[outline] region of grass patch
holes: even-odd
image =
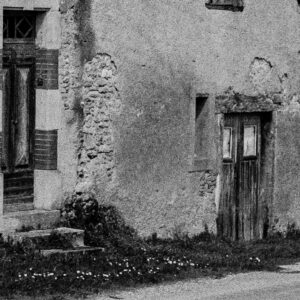
[[[36,249],[25,244],[14,244],[10,241],[0,241],[0,295],[5,296],[17,294],[26,294],[31,295],[64,293],[97,292],[113,286],[134,286],[138,284],[145,284],[203,276],[209,276],[220,277],[230,272],[238,272],[258,270],[276,270],[276,264],[300,258],[300,242],[299,235],[296,229],[292,227],[286,237],[275,235],[266,240],[243,243],[232,242],[216,238],[207,231],[194,237],[182,236],[176,236],[172,239],[160,239],[155,235],[147,239],[140,239],[135,232],[125,224],[115,208],[99,206],[95,201],[90,199],[84,200],[73,199],[63,211],[64,225],[85,229],[85,241],[87,245],[100,246],[105,247],[105,252],[89,252],[85,254],[73,253],[66,255],[54,255],[47,257],[42,256]],[[53,236],[52,243],[64,244],[60,237]]]
[[[195,241],[195,238],[188,241],[170,240],[143,241],[146,247],[135,247],[126,253],[124,249],[120,253],[117,247],[101,252],[94,252],[85,254],[57,255],[45,257],[35,252],[9,249],[0,259],[1,264],[0,279],[1,285],[0,294],[5,295],[19,293],[34,295],[38,293],[76,293],[81,290],[97,292],[112,285],[129,286],[140,284],[156,283],[171,280],[203,276],[209,276],[220,277],[229,272],[238,272],[258,270],[275,270],[277,262],[289,259],[300,258],[300,242],[295,240],[281,239],[276,242],[262,241],[241,244],[228,242],[216,239],[209,242]]]

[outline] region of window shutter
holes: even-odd
[[[46,170],[57,170],[57,130],[39,130],[35,129],[35,142],[34,155],[35,169]]]

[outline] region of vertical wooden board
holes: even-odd
[[[244,169],[242,164],[238,164],[238,184],[237,188],[238,198],[238,213],[239,217],[238,226],[238,234],[239,240],[243,240],[244,238],[244,207],[243,184],[244,180],[243,179]]]
[[[221,235],[223,236],[227,236],[227,228],[226,224],[227,216],[227,210],[226,212],[227,207],[227,203],[228,191],[227,187],[228,177],[228,169],[226,165],[224,163],[223,168],[223,175],[221,203],[219,210],[220,221],[221,231]]]
[[[239,158],[243,167],[243,181],[239,187],[241,196],[239,200],[244,202],[243,211],[244,218],[243,221],[243,234],[245,240],[249,240],[255,238],[257,235],[258,218],[257,214],[258,196],[258,189],[259,187],[258,180],[260,153],[260,117],[256,115],[249,115],[243,117],[242,126],[248,125],[255,126],[256,134],[254,142],[256,143],[255,148],[256,151],[253,153],[250,151],[243,149]],[[241,147],[244,147],[245,143],[243,141]],[[245,139],[244,135],[242,135],[242,139]]]
[[[251,215],[252,229],[252,239],[256,238],[257,234],[256,235],[257,221],[257,206],[258,196],[256,192],[257,190],[257,167],[257,161],[253,161],[252,164],[252,181],[253,183],[251,197],[252,195],[252,207],[251,205],[252,211]]]
[[[245,236],[245,240],[250,240],[251,236],[251,190],[252,186],[251,177],[251,172],[250,167],[251,169],[251,164],[248,160],[246,163],[245,161],[245,179],[244,186],[245,184],[244,194],[244,198],[245,206],[244,204],[245,210],[245,230],[244,234]]]
[[[255,163],[254,161],[254,166],[253,179],[255,183],[253,190],[253,197],[254,201],[253,206],[253,238],[258,238],[258,227],[259,225],[258,208],[259,195],[258,192],[259,187],[258,184],[258,179],[259,181],[258,172],[259,166],[257,160]]]
[[[230,132],[231,136],[226,136],[223,131],[223,143],[225,143],[225,146],[223,145],[223,170],[222,199],[222,205],[220,208],[220,214],[222,217],[222,231],[223,235],[227,237],[232,239],[236,239],[236,197],[235,166],[236,150],[235,152],[236,139],[236,119],[234,115],[226,115],[225,121],[224,125],[227,131],[227,135],[228,135]],[[224,151],[226,145],[226,151]],[[230,143],[230,145],[227,144]]]
[[[1,162],[2,169],[7,169],[8,167],[8,163],[9,143],[9,136],[10,138],[9,126],[10,118],[9,120],[10,112],[9,102],[10,96],[11,76],[10,71],[8,68],[4,68],[3,71],[3,80],[4,84],[3,89],[3,143],[2,164]]]
[[[253,174],[254,172],[253,161],[249,161],[249,181],[250,185],[249,190],[249,215],[250,233],[250,239],[253,239],[254,235],[254,231],[255,223],[254,225],[255,203],[254,195],[255,183]]]
[[[253,186],[252,177],[252,163],[251,161],[247,161],[247,171],[248,175],[247,187],[247,205],[248,223],[248,229],[249,227],[248,236],[248,240],[251,240],[252,236],[252,227],[253,229],[252,222],[252,214],[251,216],[252,210],[253,201],[252,196],[252,190]]]
[[[233,240],[236,240],[236,229],[237,231],[236,224],[237,220],[236,209],[236,191],[235,193],[236,187],[235,178],[234,165],[231,165],[230,183],[229,183],[231,186],[231,199],[230,197],[232,204],[231,203],[232,209],[232,231],[231,236]]]

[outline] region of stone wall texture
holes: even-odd
[[[244,1],[245,6],[243,12],[236,12],[207,9],[203,0],[171,0],[151,1],[129,0],[119,1],[103,0],[63,1],[62,18],[62,48],[60,52],[60,88],[65,106],[63,134],[65,138],[61,143],[60,164],[64,179],[64,191],[66,195],[75,191],[79,193],[93,192],[100,202],[114,204],[120,209],[128,223],[136,228],[143,236],[155,232],[164,236],[179,231],[195,234],[201,232],[206,226],[214,232],[219,190],[216,178],[221,171],[219,163],[204,170],[193,171],[194,143],[194,115],[195,97],[198,92],[216,96],[216,113],[231,112],[238,102],[240,111],[277,111],[275,137],[278,157],[275,161],[274,182],[277,186],[270,204],[271,219],[283,224],[300,219],[300,213],[296,208],[299,197],[298,168],[287,169],[299,155],[299,146],[293,138],[297,134],[300,78],[299,74],[300,66],[300,15],[297,1],[275,0]],[[211,114],[209,128],[219,127],[218,118]],[[295,147],[285,152],[288,137]],[[217,145],[211,145],[214,149],[212,154],[221,156]],[[286,202],[284,213],[280,213],[282,201]],[[293,127],[287,138],[283,133]],[[221,140],[216,131],[215,142]],[[284,179],[280,174],[285,171]]]
[[[110,56],[105,54],[98,54],[90,61],[85,64],[82,78],[83,86],[82,93],[83,97],[81,105],[83,109],[83,118],[81,146],[79,152],[79,160],[78,173],[79,181],[76,187],[76,193],[89,193],[102,196],[103,198],[107,198],[109,191],[109,185],[113,179],[115,164],[114,130],[113,120],[117,118],[120,105],[120,99],[117,87],[116,88],[117,69]]]

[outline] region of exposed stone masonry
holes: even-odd
[[[119,106],[119,94],[116,85],[117,68],[109,55],[105,54],[97,54],[93,60],[85,64],[83,76],[83,99],[81,105],[83,108],[83,115],[84,119],[82,129],[82,142],[79,157],[79,165],[78,169],[79,183],[76,190],[78,192],[96,192],[106,188],[106,184],[112,180],[114,165],[114,149],[113,126],[113,117]]]
[[[74,140],[78,141],[75,149],[78,160],[77,177],[77,183],[75,189],[76,193],[94,193],[100,199],[104,192],[107,188],[107,184],[112,181],[114,165],[113,124],[113,115],[118,110],[119,104],[119,95],[116,85],[116,80],[117,68],[109,55],[105,54],[97,54],[91,61],[85,62],[90,59],[85,55],[83,56],[82,46],[79,35],[80,25],[78,21],[82,12],[79,11],[77,6],[70,3],[67,9],[63,10],[62,27],[62,48],[60,54],[60,89],[64,105],[66,119],[67,123],[72,124],[76,127],[77,139],[74,135]]]
[[[199,194],[200,196],[204,196],[205,194],[209,194],[214,193],[216,185],[216,180],[217,174],[214,174],[216,173],[209,171],[205,171],[207,172],[201,172],[200,182],[199,189]]]
[[[75,96],[76,92],[81,85],[80,74],[80,50],[76,44],[77,25],[74,21],[74,8],[69,8],[63,16],[62,21],[62,45],[59,62],[60,67],[59,69],[60,73],[59,74],[60,90],[63,98],[65,110],[73,109],[76,108],[76,98]]]

